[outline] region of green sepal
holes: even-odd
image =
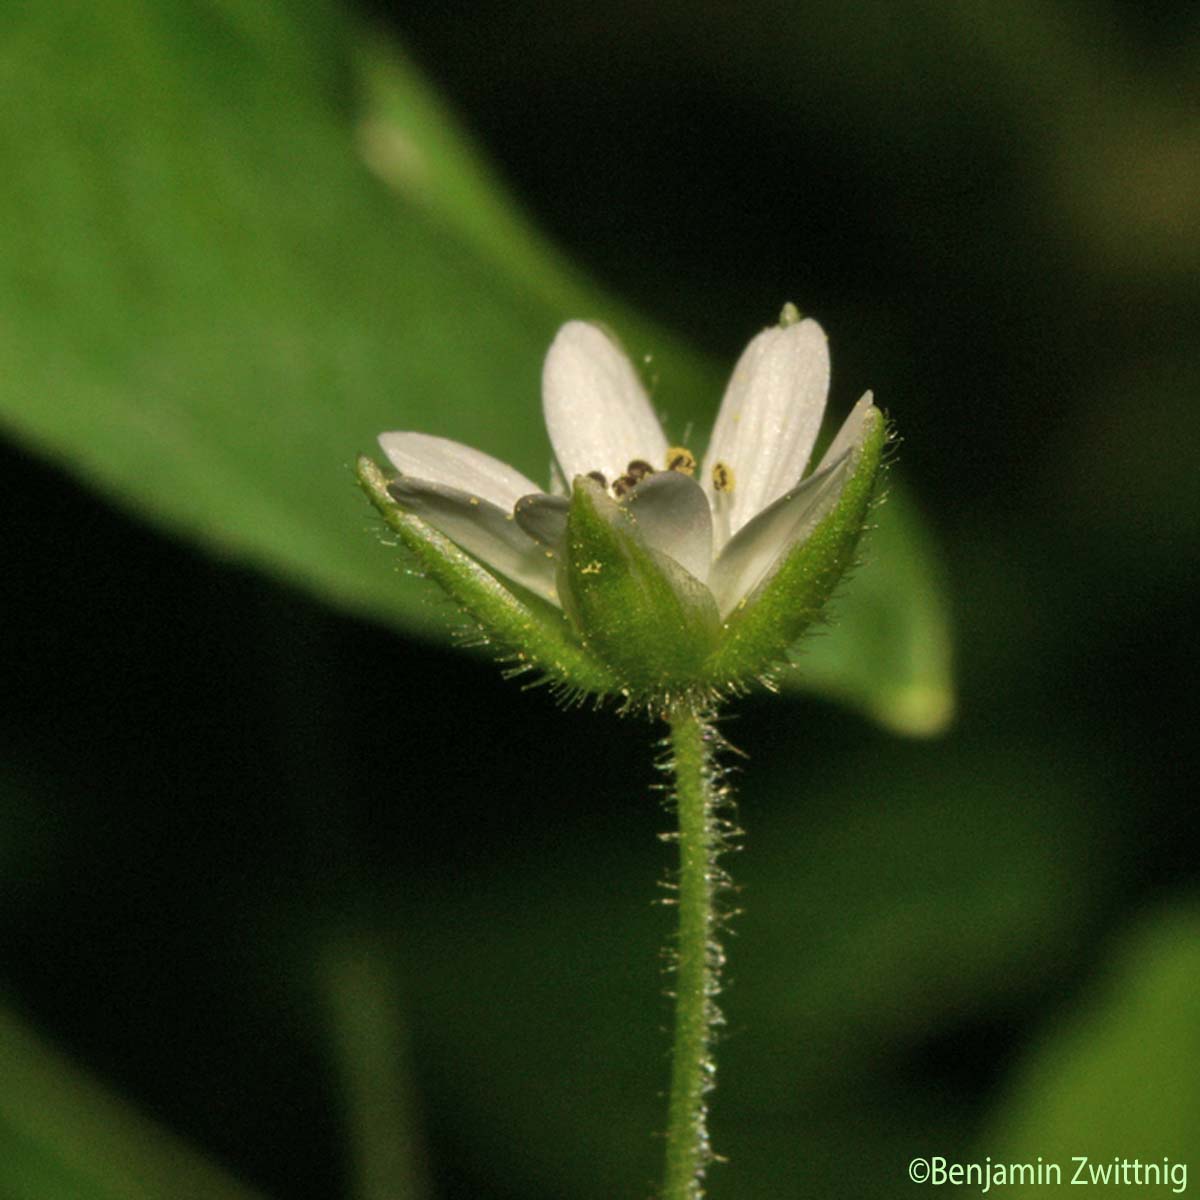
[[[558,591],[586,647],[622,679],[624,692],[634,697],[660,696],[675,690],[692,688],[702,681],[704,665],[716,646],[721,621],[712,592],[674,560],[646,545],[626,507],[611,499],[597,482],[583,475],[574,481],[564,547],[559,559]]]
[[[496,645],[518,671],[535,670],[553,684],[572,692],[602,696],[620,691],[620,681],[576,640],[563,613],[531,596],[527,602],[444,535],[417,516],[401,509],[387,491],[387,477],[369,457],[359,456],[355,474],[366,495],[427,577],[437,583],[478,625],[489,643]]]
[[[856,549],[870,509],[887,442],[887,423],[881,412],[871,408],[850,471],[837,502],[807,538],[790,551],[761,585],[735,607],[724,622],[719,646],[709,660],[705,674],[715,687],[734,686],[750,677],[759,676],[788,661],[787,652],[817,619],[855,557]]]

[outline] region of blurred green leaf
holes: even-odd
[[[1145,922],[1118,950],[1105,979],[1059,1032],[1030,1055],[993,1132],[980,1147],[996,1161],[1016,1163],[1057,1162],[1063,1169],[1064,1185],[1075,1169],[1074,1158],[1085,1155],[1097,1169],[1112,1165],[1115,1158],[1159,1166],[1187,1164],[1194,1170],[1200,1115],[1200,1083],[1195,1068],[1200,1052],[1200,909],[1194,905],[1163,914],[1153,923]],[[1092,1183],[1089,1195],[1129,1195],[1132,1176],[1125,1182]],[[1144,1189],[1162,1194],[1182,1190],[1168,1173]],[[1020,1185],[1006,1188],[1004,1194],[1019,1197],[1045,1196],[1045,1189]]]
[[[0,59],[1,218],[11,232],[0,269],[0,418],[18,436],[121,502],[211,550],[285,576],[343,606],[413,631],[444,632],[427,591],[404,572],[353,484],[352,461],[385,428],[414,428],[470,442],[542,479],[550,459],[537,401],[541,358],[557,325],[568,316],[599,317],[617,328],[634,356],[654,354],[655,399],[677,435],[693,420],[703,429],[720,393],[721,375],[677,342],[576,280],[514,210],[428,88],[401,58],[362,38],[332,4],[118,0],[97,6],[33,6],[11,15]],[[808,686],[846,696],[899,728],[928,730],[949,711],[947,661],[928,646],[945,642],[923,559],[903,524],[884,540],[844,604],[843,627],[814,659]],[[888,669],[875,678],[863,633]]]
[[[256,1200],[258,1194],[239,1184],[185,1143],[137,1112],[93,1080],[63,1056],[46,1046],[11,1013],[0,1011],[0,1195],[28,1200]]]
[[[802,642],[796,654],[797,669],[784,678],[785,685],[810,688],[860,707],[897,732],[918,736],[939,733],[952,718],[955,704],[949,617],[933,545],[906,491],[885,482],[885,499],[875,513],[859,554],[862,565],[845,581],[831,606],[831,627]]]
[[[415,1112],[415,1099],[410,1079],[407,1032],[397,975],[380,952],[377,939],[361,936],[332,938],[321,954],[318,971],[330,1029],[333,1057],[340,1083],[340,1109],[345,1115],[352,1183],[346,1192],[356,1200],[421,1200],[431,1194],[426,1161]]]

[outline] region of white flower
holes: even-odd
[[[422,518],[500,574],[557,604],[556,551],[565,532],[569,505],[563,482],[591,474],[626,508],[648,546],[667,555],[712,591],[722,618],[728,615],[836,505],[873,411],[870,392],[857,403],[813,472],[806,473],[825,410],[830,370],[826,336],[815,320],[800,320],[789,305],[780,324],[755,336],[741,356],[729,383],[697,478],[695,458],[684,448],[670,446],[630,360],[599,326],[577,320],[562,326],[547,355],[543,371],[543,412],[557,464],[550,495],[506,463],[458,442],[416,432],[385,432],[378,441],[399,474],[388,490],[402,507]]]

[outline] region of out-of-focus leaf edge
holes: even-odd
[[[580,280],[520,215],[490,179],[484,162],[460,133],[433,92],[396,50],[374,38],[362,39],[356,63],[363,96],[357,135],[361,159],[447,235],[446,240],[477,255],[495,279],[509,278],[519,293],[563,317],[587,315],[610,321],[637,350],[654,348],[655,368],[679,406],[676,419],[690,418],[699,398],[719,395],[720,375],[712,365]],[[867,542],[868,563],[848,589],[838,628],[805,651],[801,669],[785,684],[841,699],[901,732],[929,734],[944,726],[952,710],[947,624],[924,550],[908,546],[908,539],[922,540],[914,521],[905,519],[887,552],[880,537]],[[81,422],[80,446],[70,446],[60,428],[51,435],[14,399],[8,415],[21,438],[105,493],[137,508],[176,533],[228,557],[296,582],[349,610],[423,636],[434,636],[439,623],[434,605],[415,603],[411,585],[397,577],[392,600],[386,570],[358,572],[351,563],[362,560],[329,542],[330,530],[306,529],[302,506],[271,495],[257,503],[248,491],[236,527],[219,524],[188,498],[187,471],[175,479],[170,461],[156,465],[150,486],[143,473],[131,481],[89,448],[85,422]],[[858,643],[869,623],[862,615],[873,606],[881,618],[874,625],[892,642],[885,657]],[[405,141],[415,148],[423,175],[402,179]],[[353,487],[352,453],[371,448],[350,444],[343,458],[347,489]],[[345,538],[365,538],[371,515],[365,509],[363,524],[346,526]],[[161,480],[172,481],[162,503],[153,501]],[[871,544],[880,545],[880,569],[870,566]],[[870,605],[863,585],[868,577],[877,580]],[[907,589],[924,597],[919,609],[904,594]],[[287,532],[287,545],[277,545],[271,530]],[[227,493],[235,495],[245,482],[231,479]],[[138,414],[122,413],[135,428]]]
[[[798,645],[793,652],[794,669],[778,679],[783,690],[810,691],[858,709],[892,731],[905,736],[928,737],[942,733],[953,720],[956,707],[951,626],[939,555],[908,491],[891,468],[859,550],[858,567],[850,572],[831,604],[828,623]],[[906,604],[895,604],[893,592],[905,593]]]
[[[167,1200],[262,1200],[262,1195],[239,1183],[174,1134],[156,1124],[86,1074],[60,1052],[49,1047],[11,1012],[0,1008],[0,1138],[7,1160],[0,1178],[19,1174],[25,1188],[45,1180],[43,1193],[22,1192],[23,1200]],[[70,1181],[71,1192],[61,1190],[52,1180]]]
[[[441,166],[437,191],[443,217],[456,232],[542,292],[548,300],[567,306],[594,301],[583,280],[575,277],[492,183],[484,161],[455,127],[454,118],[394,45],[375,36],[360,41],[358,63],[366,110],[359,130],[363,155],[379,176],[413,196],[414,182],[405,170],[405,141],[431,129],[441,133],[421,141],[424,153]],[[824,646],[811,651],[799,648],[796,669],[779,677],[783,690],[807,691],[847,704],[901,735],[924,737],[942,733],[953,720],[955,704],[950,623],[933,542],[893,468],[888,477],[888,504],[876,510],[886,546],[908,551],[903,573],[912,598],[906,649],[886,677],[854,653],[844,620],[836,618],[824,633]],[[686,383],[703,383],[706,393],[717,394],[720,376],[715,364],[698,362]],[[854,599],[855,580],[851,578],[834,610],[853,616],[867,605]],[[872,543],[881,541],[879,533],[866,539],[857,576],[870,571]],[[668,366],[685,357],[673,343],[667,357]],[[838,667],[839,659],[867,668],[854,673]],[[480,211],[489,213],[489,221],[479,221]],[[431,183],[425,201],[435,199]]]

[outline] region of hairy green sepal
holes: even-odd
[[[734,686],[786,662],[788,651],[820,615],[854,558],[878,479],[887,438],[886,420],[878,410],[872,410],[848,478],[835,505],[806,539],[790,551],[757,589],[737,606],[724,622],[720,643],[705,667],[709,682],[716,687]]]
[[[603,695],[620,691],[620,681],[577,642],[563,613],[530,597],[529,604],[445,536],[418,517],[401,509],[387,492],[387,478],[372,460],[364,456],[358,458],[356,474],[365,493],[424,573],[435,582],[477,623],[488,642],[494,645],[519,668],[540,672],[548,681],[571,691]]]
[[[873,409],[836,503],[806,538],[788,552],[766,578],[722,623],[711,591],[671,558],[647,545],[625,505],[615,502],[598,483],[585,475],[574,480],[564,542],[558,551],[558,591],[566,614],[504,582],[419,517],[402,510],[389,495],[385,475],[368,457],[359,458],[357,474],[364,491],[423,572],[440,585],[517,668],[537,671],[552,683],[579,694],[620,695],[637,703],[660,701],[681,692],[712,696],[737,689],[787,663],[790,650],[821,613],[854,558],[880,472],[888,432],[883,415]]]
[[[715,600],[707,588],[670,558],[648,547],[625,507],[612,500],[598,483],[586,476],[574,481],[564,546],[560,559],[558,591],[586,647],[622,679],[626,694],[652,696],[693,688],[702,681],[704,665],[716,646],[720,623]]]

